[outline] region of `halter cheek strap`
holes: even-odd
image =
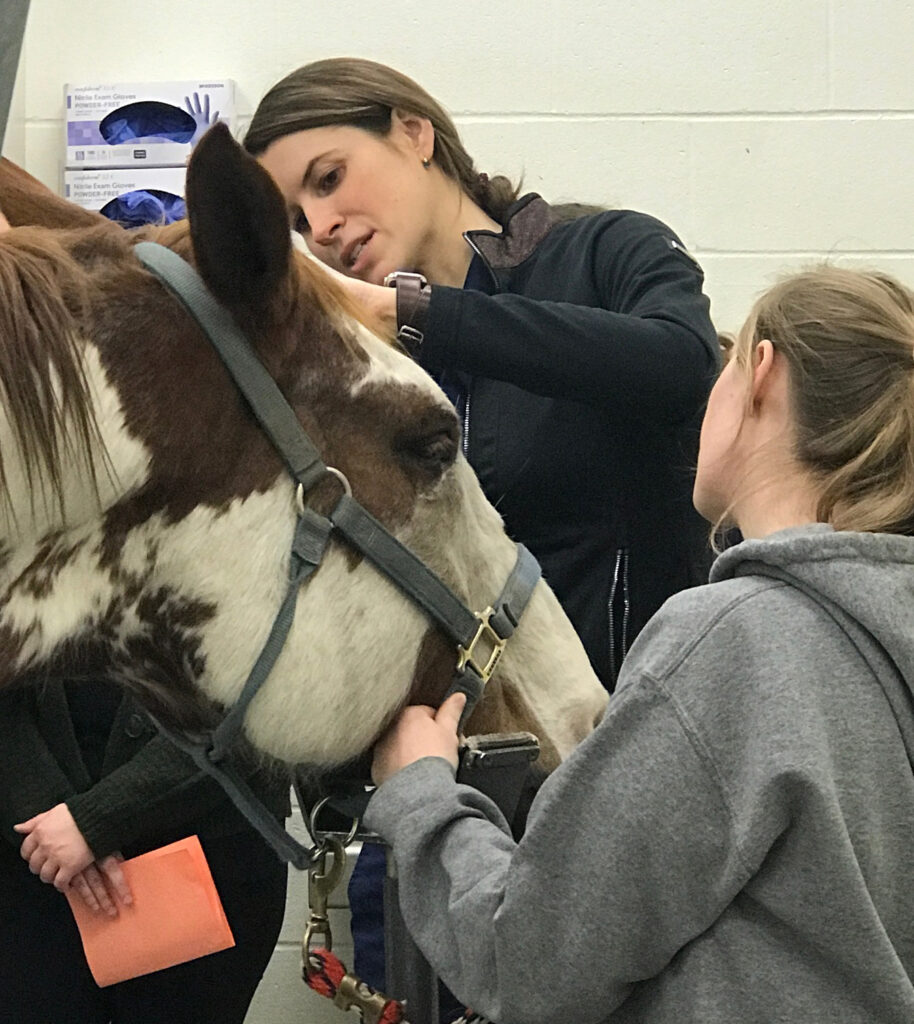
[[[216,779],[243,813],[285,860],[303,868],[312,854],[284,832],[226,760],[226,756],[240,735],[247,710],[278,659],[292,625],[299,591],[320,564],[332,534],[336,532],[374,564],[434,621],[457,646],[457,664],[448,694],[461,691],[468,696],[460,728],[477,703],[540,578],[540,566],[524,545],[517,545],[517,560],[498,599],[482,612],[472,613],[444,582],[350,495],[348,483],[339,471],[328,467],[229,312],[214,299],[195,270],[173,251],[154,243],[142,242],[134,246],[137,257],[178,298],[206,334],[297,483],[301,501],[291,547],[288,588],[266,642],[252,668],[237,700],[214,732],[195,738],[179,735],[156,722],[161,731],[192,757],[201,769]],[[304,505],[304,495],[319,480],[330,474],[342,481],[345,491],[327,517]]]
[[[516,544],[516,562],[500,594],[493,605],[478,613],[471,612],[456,595],[409,550],[355,500],[345,494],[329,517],[334,526],[351,545],[359,550],[435,621],[443,631],[457,646],[458,660],[447,696],[462,691],[468,699],[459,723],[461,729],[481,696],[485,685],[493,673],[507,641],[514,632],[541,576],[539,563],[524,545]]]

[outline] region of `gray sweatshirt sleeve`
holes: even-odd
[[[534,803],[524,838],[516,846],[496,808],[482,795],[455,782],[445,761],[431,757],[415,763],[383,784],[372,799],[365,822],[392,845],[399,870],[401,903],[406,923],[431,964],[462,1001],[501,1024],[535,1024],[567,1019],[582,1024],[598,1023],[623,1002],[638,981],[655,976],[689,940],[703,932],[732,900],[751,872],[738,850],[731,814],[704,749],[664,687],[646,675],[612,699],[610,710],[600,726],[544,784]]]

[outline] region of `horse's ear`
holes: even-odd
[[[191,237],[198,271],[213,295],[229,308],[263,311],[289,273],[291,250],[290,226],[283,198],[268,173],[232,139],[229,128],[218,122],[201,138],[192,155],[187,173],[186,196]]]

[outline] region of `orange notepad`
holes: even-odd
[[[68,892],[67,896],[79,929],[89,966],[96,983],[103,987],[234,946],[234,941],[198,837],[191,837],[123,862],[122,867],[133,895],[131,906],[119,905],[116,919],[91,911],[77,894]]]

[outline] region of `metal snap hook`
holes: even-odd
[[[324,838],[312,854],[312,865],[308,871],[309,917],[302,941],[302,967],[306,976],[315,973],[310,958],[314,942],[319,938],[323,939],[325,950],[332,950],[332,933],[329,915],[329,898],[343,878],[347,856],[343,846],[336,838]],[[326,859],[329,853],[333,857],[328,868]]]

